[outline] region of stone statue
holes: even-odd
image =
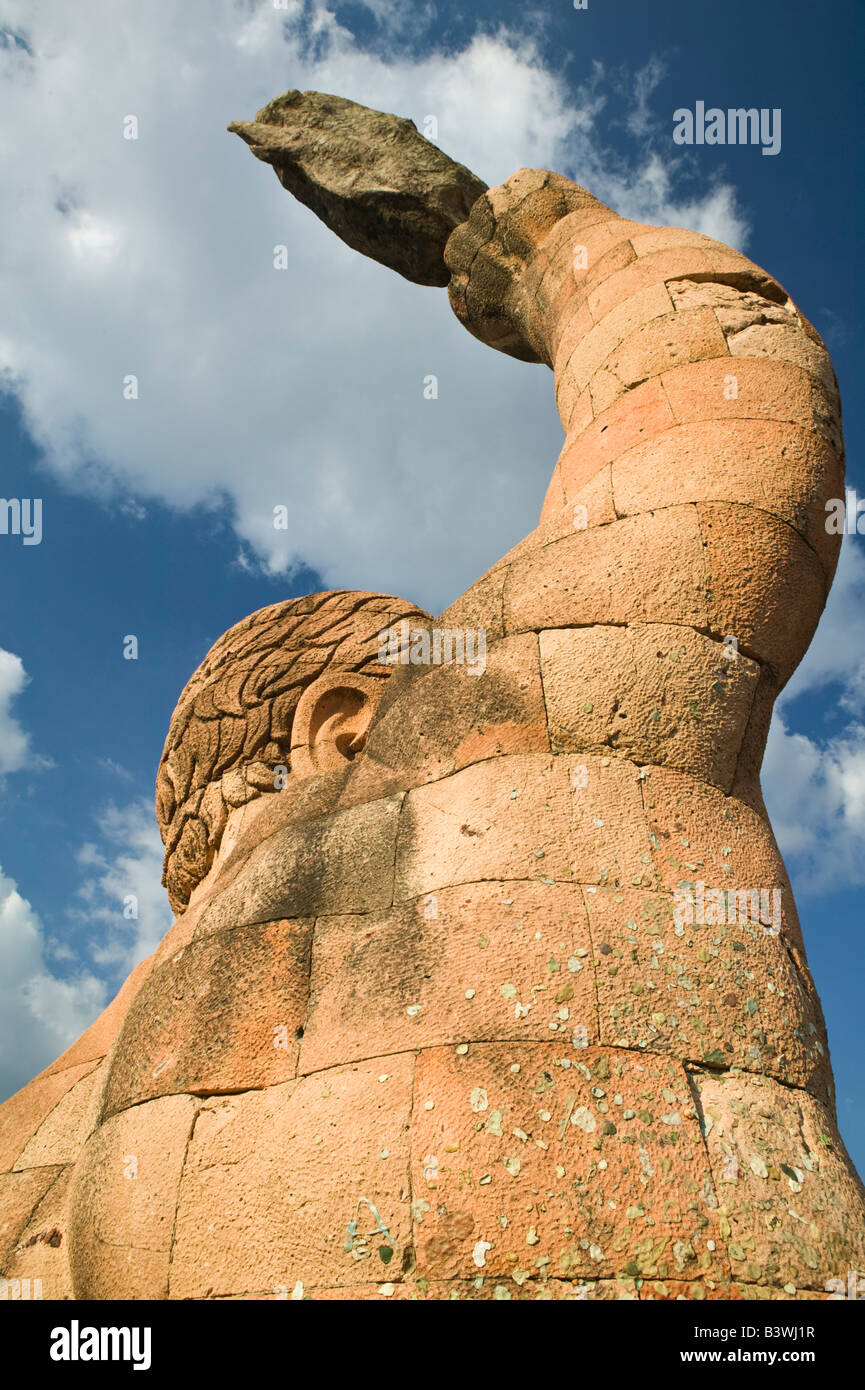
[[[2,1269],[8,1281],[42,1278],[46,1298],[826,1299],[865,1266],[863,1189],[838,1134],[826,1036],[789,883],[761,798],[759,770],[774,700],[806,650],[827,597],[840,541],[825,530],[825,502],[844,493],[838,388],[824,344],[776,280],[741,255],[701,234],[628,222],[563,176],[525,168],[492,190],[421,137],[411,123],[323,94],[289,92],[234,129],[287,187],[350,245],[424,285],[445,285],[459,320],[488,346],[551,367],[565,438],[538,526],[438,619],[395,597],[340,591],[273,605],[231,628],[189,681],[172,720],[156,786],[168,891],[178,920],[102,1016],[63,1056],[0,1109]]]

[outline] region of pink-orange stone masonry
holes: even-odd
[[[446,240],[450,303],[468,330],[488,345],[552,367],[565,438],[538,526],[437,620],[393,597],[342,591],[274,605],[230,629],[191,679],[174,716],[159,773],[158,808],[176,924],[103,1015],[65,1055],[0,1108],[0,1256],[6,1280],[42,1277],[45,1298],[816,1299],[865,1263],[865,1194],[838,1132],[826,1033],[787,874],[761,798],[759,771],[774,700],[809,646],[833,576],[840,539],[825,533],[825,501],[844,495],[840,402],[830,360],[819,337],[771,275],[705,235],[629,222],[560,175],[523,169],[479,198]],[[408,620],[412,629],[485,632],[486,665],[382,663],[379,632]],[[697,891],[725,909],[683,921]]]

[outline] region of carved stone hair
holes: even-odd
[[[326,672],[354,672],[386,679],[392,669],[378,661],[379,632],[404,618],[429,619],[427,614],[401,599],[360,591],[333,591],[285,601],[263,608],[236,624],[218,640],[185,686],[172,717],[157,776],[155,809],[165,849],[163,876],[173,911],[179,915],[212,865],[230,811],[275,787],[275,767],[290,764],[291,732],[295,709],[305,689]]]

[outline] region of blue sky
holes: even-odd
[[[268,602],[321,588],[368,586],[441,610],[534,525],[561,439],[548,372],[484,351],[452,319],[444,292],[414,287],[342,247],[224,129],[289,86],[317,88],[438,125],[438,143],[492,184],[524,165],[559,169],[630,217],[694,227],[740,247],[781,281],[828,342],[842,389],[850,484],[865,498],[859,233],[853,202],[862,180],[856,137],[862,14],[856,4],[704,3],[589,0],[589,5],[413,5],[387,0],[341,6],[158,0],[146,6],[0,2],[0,150],[4,186],[0,274],[0,493],[43,500],[42,544],[0,535],[0,1094],[14,1091],[80,1032],[169,925],[152,804],[155,769],[177,693],[209,646],[231,623]],[[813,971],[827,1015],[843,1133],[861,1170],[865,1157],[859,1005],[865,968],[860,899],[865,879],[865,537],[849,537],[825,621],[775,715],[763,785],[793,879]],[[764,157],[758,147],[673,145],[673,111],[696,103],[781,109],[782,150]],[[421,382],[430,371],[439,377],[438,401],[424,401]],[[289,531],[273,531],[273,505],[289,505]],[[290,246],[288,272],[273,270],[274,245]],[[122,378],[138,375],[139,399],[123,400]],[[126,635],[139,637],[138,661],[123,660]],[[137,115],[139,140],[123,140],[122,121]],[[122,918],[127,893],[139,897],[138,920]]]

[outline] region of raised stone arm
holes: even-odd
[[[602,639],[608,682],[571,682],[580,699],[558,709],[562,749],[613,747],[640,760],[673,764],[728,791],[746,776],[749,796],[760,798],[756,780],[774,699],[800,660],[815,630],[837,562],[840,538],[825,529],[826,502],[843,494],[843,449],[837,384],[823,342],[777,282],[741,254],[699,233],[629,222],[570,180],[549,171],[524,169],[492,189],[421,137],[411,123],[329,95],[289,92],[260,111],[254,123],[231,125],[278,174],[280,180],[352,246],[424,284],[447,284],[453,310],[470,333],[501,352],[554,369],[556,399],[566,438],[552,475],[539,526],[487,576],[447,615],[480,621],[478,594],[491,592],[502,612],[501,637],[522,631],[584,629],[572,638],[571,673],[598,666],[591,643]],[[646,624],[680,631],[688,648],[675,668],[635,681],[655,640]],[[727,637],[741,662],[725,661],[720,682],[715,669]],[[678,710],[696,708],[711,721],[679,720]]]

